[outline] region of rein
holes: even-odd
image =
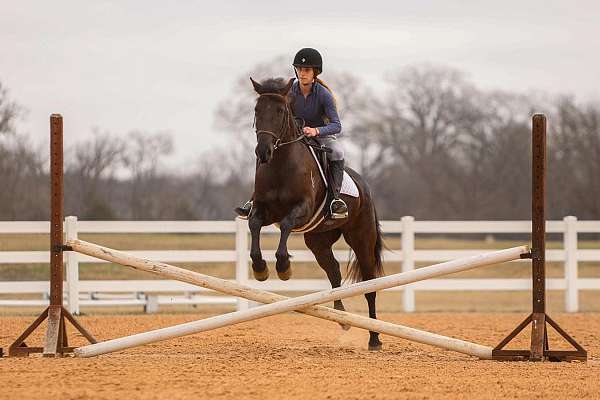
[[[295,131],[297,135],[295,139],[285,142],[281,142],[281,136],[278,136],[275,132],[267,130],[256,130],[256,135],[265,134],[272,136],[275,140],[274,151],[281,147],[303,140],[306,137],[300,130],[293,119],[292,113],[289,107],[289,105],[285,96],[275,93],[264,93],[259,95],[259,97],[264,96],[271,96],[279,98],[283,100],[285,104],[285,116],[282,122],[281,128],[279,130],[281,135],[282,135],[287,122],[288,128],[290,125],[290,121],[292,121],[293,127],[296,127]],[[255,119],[256,122],[256,116]]]

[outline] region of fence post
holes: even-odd
[[[578,296],[578,265],[577,254],[578,248],[577,225],[577,218],[573,216],[568,216],[563,219],[565,223],[565,229],[563,238],[563,242],[565,254],[564,272],[566,285],[565,296],[565,311],[571,313],[579,311]]]
[[[402,262],[402,272],[410,271],[414,269],[414,217],[410,216],[405,216],[401,218],[402,228],[402,235],[401,240],[403,261]],[[403,287],[403,308],[405,312],[415,312],[415,294],[411,284]]]
[[[247,220],[236,217],[236,229],[235,246],[237,258],[236,263],[236,280],[238,284],[246,285],[248,281],[248,269],[249,265],[248,260],[248,224]],[[242,298],[237,298],[237,311],[246,310],[249,308],[249,301]]]
[[[68,293],[68,309],[71,313],[76,315],[80,313],[79,304],[79,260],[78,255],[75,251],[65,252],[66,256],[67,279]],[[69,216],[65,218],[65,232],[66,240],[74,240],[78,238],[77,216]]]
[[[145,313],[150,314],[158,313],[159,307],[158,295],[154,294],[147,294],[145,297],[146,302],[144,308]]]

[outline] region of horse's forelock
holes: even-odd
[[[284,89],[287,83],[287,81],[283,78],[270,78],[261,82],[262,92],[265,93],[278,93],[283,89]]]

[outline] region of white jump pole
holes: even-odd
[[[135,257],[119,251],[81,241],[68,242],[74,249],[84,254],[129,266],[136,269],[154,273],[161,276],[216,290],[228,294],[241,297],[258,302],[271,303],[288,299],[288,297],[256,289],[233,282],[205,275],[166,264],[154,262]],[[492,349],[489,347],[412,328],[341,311],[322,306],[312,306],[297,312],[336,322],[382,333],[466,354],[484,359],[490,359]]]
[[[75,355],[82,357],[89,357],[168,339],[205,331],[294,310],[318,317],[375,331],[491,360],[491,348],[415,329],[355,315],[325,307],[311,307],[318,304],[401,285],[452,273],[516,259],[528,252],[527,245],[438,264],[412,271],[379,278],[343,287],[289,299],[275,294],[258,290],[232,282],[204,275],[166,264],[142,259],[108,248],[77,240],[67,242],[75,251],[102,259],[222,292],[260,302],[273,303],[264,306],[143,333],[75,349]]]

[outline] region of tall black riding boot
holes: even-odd
[[[334,198],[330,204],[331,218],[334,219],[343,219],[348,217],[348,209],[346,204],[340,197],[340,192],[342,184],[344,171],[344,160],[334,160],[329,163],[333,186],[332,189]]]

